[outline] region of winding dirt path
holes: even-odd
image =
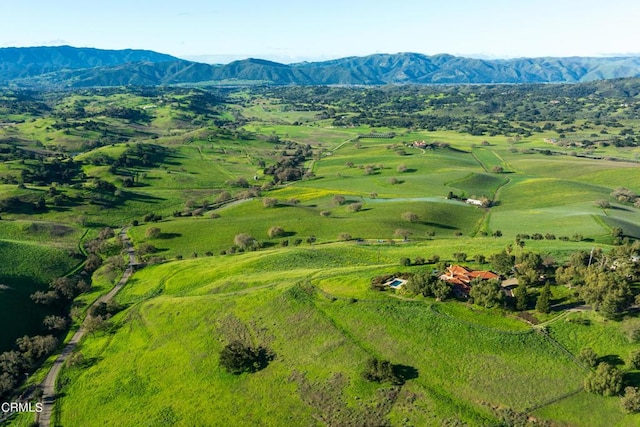
[[[41,400],[43,404],[43,410],[37,415],[37,421],[41,427],[49,427],[51,424],[51,418],[56,396],[55,387],[58,376],[64,363],[73,352],[86,333],[86,328],[82,325],[72,337],[55,361],[46,377],[41,385],[43,392]],[[94,307],[103,302],[107,302],[113,298],[122,288],[128,281],[137,263],[134,249],[132,244],[126,233],[128,228],[123,228],[120,233],[123,242],[129,258],[128,266],[119,282],[106,294],[97,299],[90,307]]]

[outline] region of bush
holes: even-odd
[[[362,374],[363,378],[369,381],[381,383],[385,382],[389,382],[395,385],[400,385],[404,383],[403,378],[396,374],[393,366],[390,361],[384,360],[380,360],[376,358],[370,358],[367,362],[366,367]]]
[[[340,233],[339,235],[339,239],[343,241],[348,241],[352,239],[352,236],[348,233]]]
[[[234,241],[235,245],[243,249],[246,249],[256,244],[256,239],[253,237],[245,233],[240,233],[234,237]]]
[[[629,319],[622,323],[621,329],[627,338],[630,343],[635,343],[640,342],[640,319]]]
[[[418,221],[419,218],[418,215],[412,212],[404,212],[401,216],[401,218],[405,221],[413,223]]]
[[[361,210],[363,206],[363,204],[358,202],[359,203],[353,203],[349,205],[347,209],[348,209],[349,212],[357,212]]]
[[[145,237],[149,239],[155,239],[160,237],[161,235],[161,229],[157,227],[151,227],[147,229],[145,233]]]
[[[272,226],[268,231],[268,236],[271,238],[281,237],[285,235],[285,231],[282,227],[276,226]]]
[[[143,219],[144,222],[157,222],[161,220],[162,220],[162,216],[154,213],[149,213],[145,215]]]
[[[333,203],[336,205],[342,205],[346,202],[346,198],[344,196],[340,195],[335,195],[333,198]]]
[[[261,347],[253,348],[239,341],[233,341],[225,346],[220,353],[219,363],[227,372],[238,375],[244,372],[255,372],[264,368],[273,357],[265,348]]]
[[[394,235],[397,237],[402,237],[404,241],[407,241],[408,237],[413,233],[409,230],[405,229],[397,229],[394,231]]]
[[[640,392],[638,388],[629,386],[625,388],[625,393],[621,400],[621,405],[624,412],[629,413],[635,413],[640,412]]]
[[[593,349],[587,347],[582,349],[581,350],[577,357],[578,360],[587,366],[591,368],[596,367],[598,359],[597,355]]]
[[[278,200],[274,198],[264,198],[263,201],[263,206],[267,208],[275,207],[278,203]]]
[[[409,266],[411,265],[411,261],[410,258],[401,258],[400,261],[400,265],[405,266]]]
[[[453,253],[453,256],[457,262],[465,262],[467,258],[467,254],[463,252],[455,252],[457,253]]]

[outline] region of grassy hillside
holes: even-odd
[[[315,416],[346,422],[349,417],[362,420],[369,406],[378,401],[380,394],[393,392],[388,388],[364,381],[360,375],[367,357],[376,356],[406,367],[407,380],[381,417],[397,423],[408,418],[410,424],[439,425],[442,419],[458,420],[478,425],[489,425],[496,419],[491,407],[508,407],[522,411],[579,388],[584,371],[540,335],[504,320],[498,328],[472,324],[441,314],[439,307],[418,301],[402,301],[353,288],[354,275],[362,274],[362,268],[341,274],[343,291],[363,298],[355,300],[330,298],[299,281],[311,278],[311,283],[322,287],[337,273],[326,268],[336,262],[323,250],[314,258],[302,258],[295,252],[297,262],[285,271],[281,252],[277,251],[228,259],[212,258],[172,263],[143,270],[118,298],[122,304],[134,304],[116,317],[110,333],[98,333],[86,339],[81,348],[86,364],[66,370],[59,417],[62,425],[87,425],[98,419],[123,420],[172,420],[180,424],[209,424],[218,422],[222,413],[229,424],[243,424],[247,419],[265,426],[307,422]],[[251,332],[253,339],[269,346],[277,356],[267,367],[255,374],[229,375],[218,366],[217,354],[230,338],[224,318],[238,318]],[[322,390],[331,400],[317,401]],[[273,395],[279,395],[278,405],[269,404]],[[143,415],[135,408],[144,404],[148,409]],[[192,410],[207,404],[208,411]],[[208,397],[213,392],[217,397],[212,401]]]
[[[96,237],[102,228],[131,225],[128,232],[142,261],[152,262],[136,273],[117,297],[123,309],[108,321],[109,327],[85,337],[75,361],[64,368],[56,414],[58,425],[134,424],[139,425],[348,425],[357,421],[371,425],[496,425],[514,411],[569,426],[637,426],[639,417],[623,414],[617,398],[603,398],[580,391],[587,371],[572,357],[588,346],[619,367],[634,347],[621,332],[627,320],[606,320],[594,313],[568,314],[555,305],[548,315],[532,311],[543,282],[529,286],[528,314],[546,323],[546,336],[507,308],[487,309],[459,300],[438,301],[401,292],[371,290],[371,278],[400,271],[414,273],[455,263],[488,270],[495,267],[480,260],[505,250],[515,255],[534,251],[548,264],[543,279],[554,282],[553,270],[577,251],[612,250],[615,226],[627,237],[639,237],[638,204],[613,192],[621,186],[631,195],[640,193],[636,131],[640,125],[620,99],[571,95],[572,88],[539,88],[538,92],[516,86],[450,89],[338,88],[233,89],[209,92],[185,88],[86,91],[44,95],[38,114],[25,107],[0,120],[0,284],[0,321],[37,328],[43,313],[29,305],[28,294],[77,263],[71,256],[84,232]],[[220,350],[239,337],[276,355],[252,374],[230,375],[219,364]],[[401,385],[369,383],[361,376],[370,356],[391,361],[406,381]],[[79,297],[75,306],[84,307],[111,286],[113,278],[103,268],[93,275],[93,290]],[[553,285],[551,304],[580,304],[578,289]],[[77,175],[49,174],[48,165],[77,166]],[[245,232],[259,243],[244,249],[234,239]],[[406,260],[439,259],[441,264],[403,266]],[[625,382],[638,386],[637,371],[626,371]],[[465,198],[485,198],[486,208],[465,203]],[[268,234],[275,226],[283,230],[277,237]],[[119,254],[116,245],[104,257]],[[517,235],[545,236],[515,240]],[[630,283],[635,297],[639,284]]]

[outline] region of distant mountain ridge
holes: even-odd
[[[118,50],[110,50],[91,48],[79,48],[68,46],[40,46],[42,47],[8,48],[0,48],[0,82],[4,82],[19,78],[26,78],[67,69],[82,69],[118,65],[142,61],[154,62],[179,61],[176,57],[147,50],[136,50],[132,49]]]
[[[397,84],[489,84],[512,83],[572,83],[628,77],[640,77],[640,57],[607,57],[527,58],[492,60],[458,57],[446,54],[429,56],[416,53],[378,54],[361,57],[349,57],[327,61],[286,64],[252,58],[221,65],[202,64],[151,51],[139,50],[107,50],[61,46],[60,47],[0,48],[0,85],[47,87],[81,87],[135,85],[164,85],[226,81],[257,82],[279,85],[374,85]]]

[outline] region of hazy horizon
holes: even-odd
[[[606,3],[593,0],[586,0],[578,4],[568,0],[541,0],[534,2],[509,3],[505,0],[488,0],[484,2],[453,0],[445,4],[412,0],[399,1],[392,4],[380,0],[326,1],[320,6],[313,4],[295,4],[282,0],[266,3],[255,0],[240,0],[221,4],[200,0],[187,0],[160,5],[149,0],[134,2],[119,0],[94,4],[62,0],[55,2],[32,0],[0,5],[0,47],[15,47],[55,45],[83,46],[104,49],[147,49],[183,58],[212,58],[217,64],[252,56],[286,63],[323,60],[380,53],[413,52],[431,55],[442,53],[474,58],[493,59],[582,56],[637,56],[640,27],[635,24],[635,17],[640,15],[640,3],[629,0],[611,0]]]

